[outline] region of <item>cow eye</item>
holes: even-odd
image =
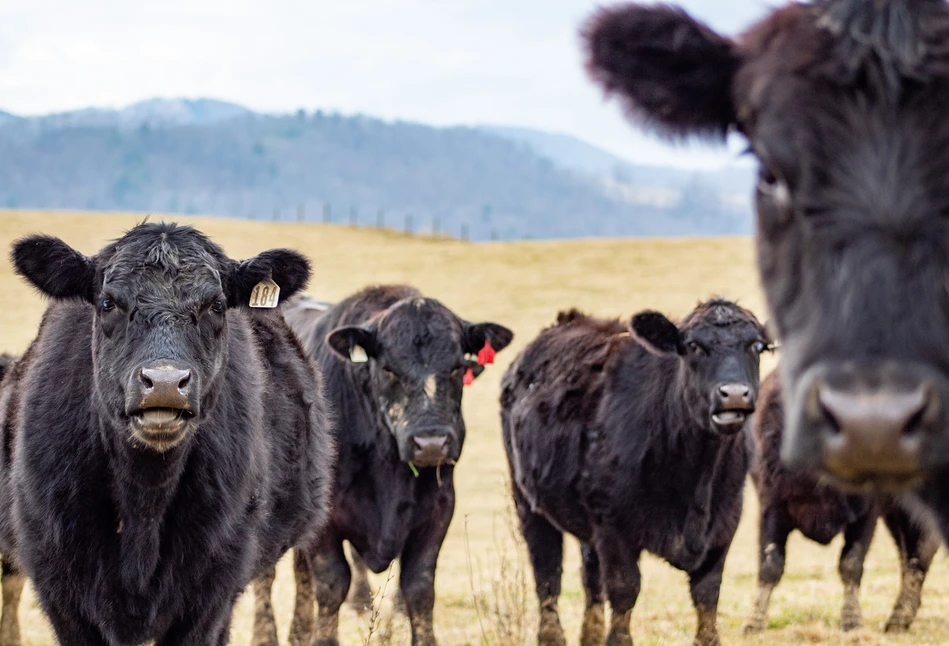
[[[764,352],[767,348],[767,344],[760,340],[756,340],[758,341],[753,342],[751,348],[755,353],[760,354]]]
[[[757,189],[760,194],[770,199],[779,207],[784,208],[790,203],[790,193],[787,183],[766,167],[763,164],[760,168]]]
[[[697,355],[703,355],[707,353],[704,347],[698,343],[694,341],[687,342],[687,347],[690,352]]]
[[[223,314],[225,307],[224,302],[220,300],[215,300],[211,305],[209,309],[214,313],[219,315]]]
[[[105,297],[107,298],[103,298],[100,304],[101,310],[104,312],[109,312],[115,309],[115,302],[111,298]]]

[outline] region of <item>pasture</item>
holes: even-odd
[[[233,258],[244,258],[269,247],[288,246],[305,252],[313,261],[314,277],[307,292],[320,299],[337,300],[370,283],[406,282],[439,299],[467,320],[494,320],[516,331],[515,341],[466,392],[464,407],[469,436],[456,472],[458,507],[438,565],[435,631],[442,644],[532,644],[536,627],[536,604],[530,567],[516,539],[498,420],[498,386],[504,368],[539,330],[553,322],[558,309],[576,306],[595,314],[627,317],[644,307],[682,316],[700,299],[717,293],[737,301],[767,318],[754,267],[754,250],[751,238],[600,240],[474,244],[341,226],[269,223],[175,216],[176,221],[192,223],[218,241]],[[949,569],[944,550],[937,556],[925,587],[923,606],[909,635],[884,637],[879,628],[888,615],[899,582],[893,545],[881,525],[868,558],[861,596],[866,628],[844,636],[837,629],[842,591],[836,571],[840,541],[825,549],[792,535],[786,575],[773,596],[768,631],[753,638],[740,633],[757,581],[757,503],[753,490],[747,488],[743,520],[727,561],[719,609],[719,627],[725,644],[941,644],[949,641]],[[643,590],[633,615],[632,630],[637,644],[691,644],[695,622],[684,574],[647,555],[643,563]],[[6,251],[13,240],[34,231],[58,235],[82,252],[91,253],[142,218],[134,215],[0,211],[0,246]],[[45,304],[14,275],[7,259],[0,266],[0,351],[21,352],[32,337]],[[346,606],[341,620],[341,644],[408,643],[407,621],[391,615],[391,597],[397,587],[397,574],[373,576],[374,588],[387,588],[379,615],[358,615]],[[577,639],[583,604],[576,542],[567,543],[561,614],[571,644]],[[22,611],[25,643],[35,646],[53,644],[51,634],[33,598],[27,593]],[[293,603],[292,576],[285,558],[274,590],[281,639],[285,639]],[[252,602],[246,594],[237,608],[231,642],[243,646],[250,642]],[[770,370],[775,360],[767,358],[763,372]]]

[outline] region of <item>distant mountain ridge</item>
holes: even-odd
[[[0,206],[178,211],[249,217],[323,219],[400,226],[487,238],[673,235],[748,233],[751,229],[748,168],[707,173],[635,165],[571,136],[523,128],[490,126],[445,128],[320,112],[267,116],[226,101],[199,99],[150,99],[119,109],[91,108],[31,118],[0,112]]]

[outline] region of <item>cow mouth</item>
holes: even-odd
[[[716,430],[726,433],[732,433],[736,432],[742,428],[747,418],[754,411],[745,409],[731,409],[727,410],[721,410],[711,414],[711,420]]]
[[[190,411],[182,409],[158,407],[139,410],[131,415],[132,432],[136,439],[160,451],[164,451],[178,444],[185,436],[190,422],[194,416]]]

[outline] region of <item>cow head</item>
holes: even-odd
[[[659,312],[645,311],[635,315],[630,324],[633,335],[650,351],[657,354],[678,355],[680,359],[680,384],[693,421],[699,427],[720,435],[731,435],[742,429],[747,416],[754,412],[759,383],[759,359],[762,352],[769,348],[769,341],[764,328],[750,312],[726,300],[714,299],[698,305],[678,326]]]
[[[512,331],[494,323],[469,323],[460,319],[437,300],[425,298],[408,298],[397,302],[362,326],[337,328],[327,336],[327,345],[346,360],[364,364],[360,368],[368,371],[372,399],[386,425],[395,438],[401,460],[422,467],[454,462],[459,458],[465,436],[465,426],[461,410],[464,374],[478,364],[468,357],[478,353],[488,340],[495,351],[505,348],[513,338]]]
[[[55,299],[82,299],[93,306],[92,361],[96,394],[107,417],[139,446],[162,452],[180,444],[209,412],[222,385],[223,369],[228,359],[228,310],[247,307],[256,284],[269,278],[279,285],[281,298],[288,297],[305,285],[310,273],[306,258],[290,250],[272,250],[240,263],[230,260],[218,246],[195,229],[170,223],[142,223],[92,257],[86,257],[56,237],[33,236],[17,241],[12,251],[16,270],[44,294]]]
[[[654,130],[670,136],[743,134],[761,166],[756,194],[758,262],[763,285],[783,351],[781,370],[787,405],[782,457],[790,465],[824,472],[843,484],[879,489],[897,489],[914,483],[930,469],[949,464],[949,122],[944,115],[949,101],[949,4],[940,0],[819,0],[780,8],[737,40],[721,36],[674,7],[629,5],[603,10],[592,18],[585,31],[591,75],[609,91],[622,96],[631,114]]]

